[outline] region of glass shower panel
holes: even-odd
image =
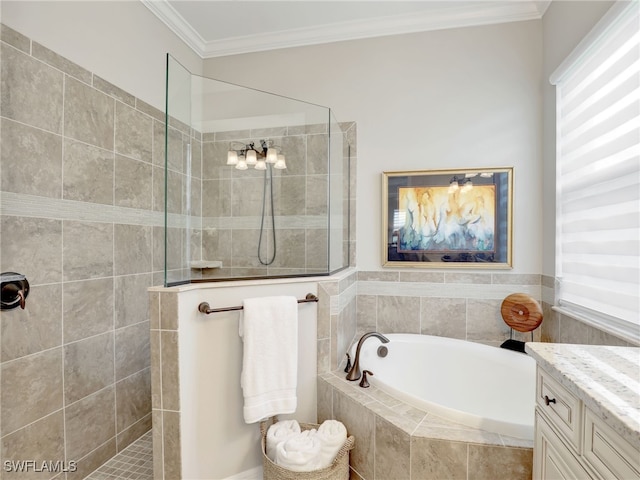
[[[329,206],[330,210],[329,223],[329,271],[335,271],[347,265],[349,260],[348,224],[349,218],[348,212],[349,198],[349,166],[348,149],[341,126],[337,121],[332,111],[330,111],[329,125],[329,173]]]
[[[165,132],[165,163],[164,174],[154,175],[154,186],[163,180],[164,184],[161,188],[154,187],[154,194],[163,200],[157,202],[156,207],[164,210],[164,285],[182,283],[188,280],[190,275],[189,259],[190,257],[193,208],[192,181],[192,140],[191,124],[192,108],[192,76],[188,71],[168,54],[167,59],[167,74]]]
[[[182,200],[180,213],[169,208],[167,216],[167,284],[225,279],[262,278],[310,275],[325,275],[348,265],[343,251],[349,235],[344,230],[345,209],[348,204],[348,166],[345,171],[342,133],[329,108],[217,80],[189,74],[178,63],[169,61],[167,111],[176,113],[178,125],[191,127],[181,130],[183,154],[180,182],[169,177],[178,171],[168,160],[168,199],[177,194],[171,190],[179,187]],[[284,157],[271,164],[269,155],[273,151]],[[178,136],[173,140],[167,135],[167,153],[171,142],[178,143]],[[257,157],[251,160],[252,150]]]

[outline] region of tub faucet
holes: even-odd
[[[355,359],[354,360],[353,365],[347,374],[346,377],[347,380],[352,381],[358,380],[361,376],[359,365],[359,357],[361,348],[363,344],[366,339],[372,336],[376,337],[384,343],[388,343],[390,340],[383,335],[379,333],[375,332],[368,332],[363,335],[359,340],[356,349]]]

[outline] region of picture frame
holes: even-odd
[[[383,267],[455,268],[506,269],[512,268],[513,167],[382,172],[383,192]]]

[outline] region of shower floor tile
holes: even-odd
[[[85,478],[85,480],[108,480],[119,479],[142,480],[153,480],[152,439],[152,431],[149,431]]]

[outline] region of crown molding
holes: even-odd
[[[147,8],[184,42],[197,54],[202,58],[208,44],[199,34],[173,7],[167,0],[140,0]]]
[[[486,2],[469,4],[455,8],[353,21],[261,34],[242,36],[207,42],[190,25],[166,0],[141,0],[148,8],[203,59],[271,50],[377,37],[446,29],[540,19],[551,0],[509,2],[499,1],[487,4]]]

